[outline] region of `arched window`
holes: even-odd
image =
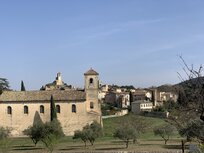
[[[89,83],[91,86],[93,83],[93,78],[90,78]]]
[[[24,106],[24,114],[28,114],[28,106]]]
[[[12,110],[11,106],[8,106],[7,109],[7,114],[12,114]]]
[[[60,106],[58,105],[56,105],[56,112],[59,113],[60,113]]]
[[[44,106],[42,105],[40,105],[40,113],[44,113]]]
[[[90,109],[94,109],[94,103],[92,102],[90,102]]]
[[[72,112],[75,113],[76,113],[76,105],[74,104],[72,104]]]

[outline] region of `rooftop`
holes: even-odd
[[[76,90],[52,90],[48,91],[4,91],[0,96],[0,102],[23,102],[36,101],[34,102],[41,101],[49,101],[51,97],[52,94],[54,99],[54,100],[59,101],[82,101],[86,99],[85,92]]]
[[[99,73],[94,70],[91,68],[91,69],[84,73],[84,75],[99,75]]]

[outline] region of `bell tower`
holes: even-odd
[[[86,106],[88,112],[92,111],[96,112],[101,113],[100,108],[98,97],[99,87],[99,80],[98,75],[99,75],[96,71],[91,68],[92,69],[88,70],[85,74],[84,72],[85,84],[86,100],[87,105]]]

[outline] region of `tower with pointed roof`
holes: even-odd
[[[91,112],[100,113],[100,107],[98,98],[99,86],[99,80],[98,75],[99,75],[96,71],[91,68],[92,69],[88,70],[85,74],[84,72],[85,84],[86,99],[87,105],[86,107],[88,112]]]

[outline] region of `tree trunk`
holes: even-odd
[[[126,148],[128,148],[129,142],[129,140],[126,140]]]
[[[86,141],[84,141],[85,147],[86,149]]]
[[[182,146],[182,153],[186,152],[185,151],[185,144],[184,140],[181,140]]]
[[[136,139],[133,139],[133,144],[136,144]]]
[[[93,147],[94,142],[95,141],[90,141],[90,142]]]
[[[204,110],[203,108],[201,115],[200,114],[200,118],[204,123]]]

